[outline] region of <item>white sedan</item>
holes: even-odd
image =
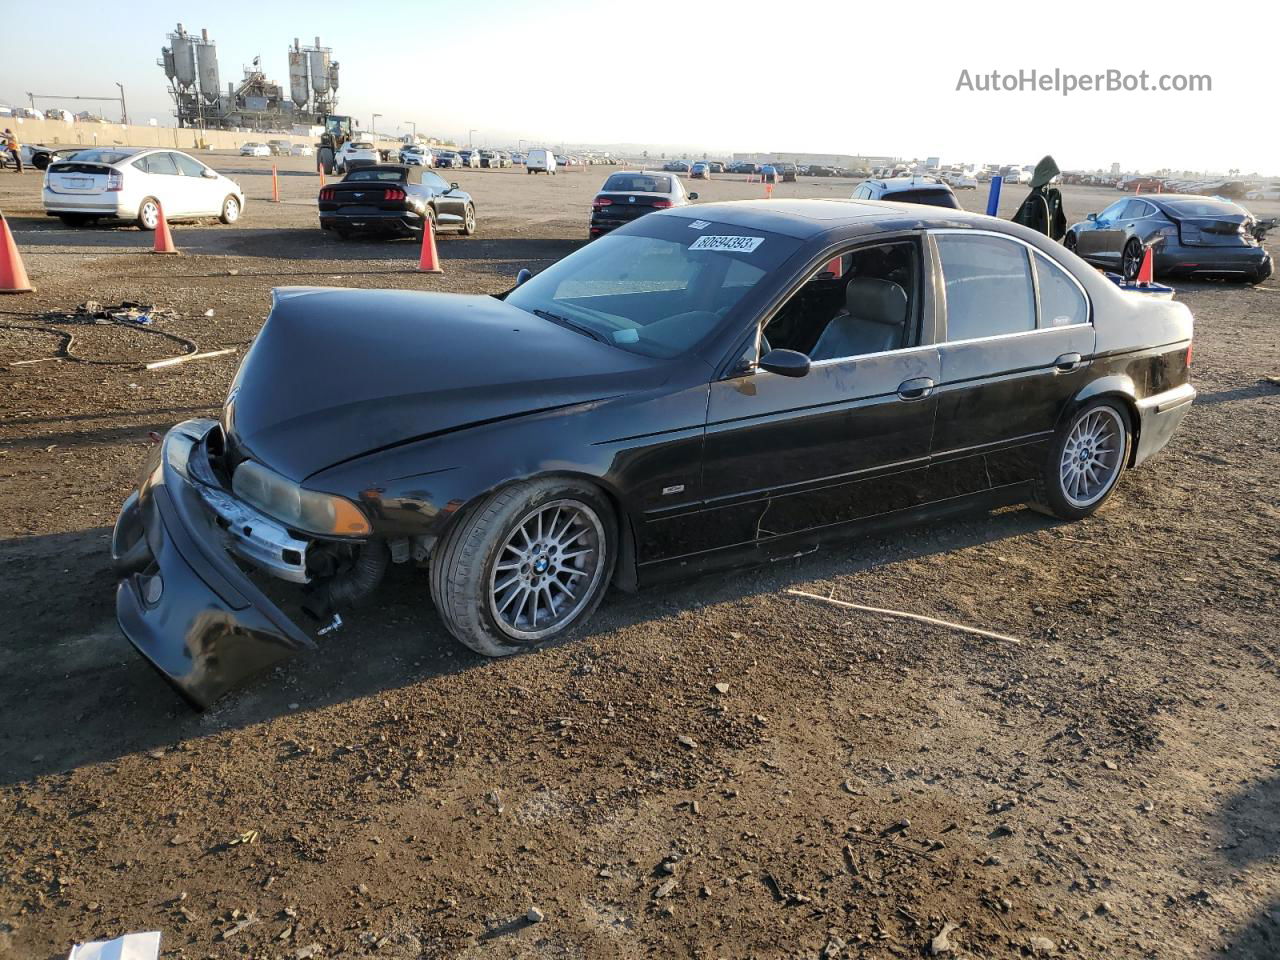
[[[45,170],[42,197],[45,214],[58,217],[73,227],[98,218],[133,220],[142,230],[155,230],[162,207],[167,220],[216,217],[226,224],[237,222],[246,202],[240,185],[184,153],[167,149],[123,147],[79,150],[73,157],[53,163]]]
[[[246,142],[240,147],[239,156],[268,157],[272,155],[270,147],[266,143],[250,142]]]
[[[1280,200],[1280,185],[1274,185],[1270,186],[1251,190],[1246,194],[1246,199],[1251,201],[1262,200]]]
[[[291,156],[300,156],[309,157],[314,155],[313,149],[310,145],[304,144],[293,144],[290,151]]]

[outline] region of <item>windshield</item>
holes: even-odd
[[[1176,216],[1201,218],[1226,216],[1231,217],[1244,217],[1248,216],[1244,209],[1232,202],[1206,199],[1168,200],[1164,202]]]
[[[624,192],[640,192],[671,193],[671,181],[670,177],[639,174],[614,174],[609,177],[603,187],[603,191]]]
[[[712,333],[743,296],[798,249],[798,240],[761,230],[680,217],[657,216],[598,239],[519,286],[506,297],[506,302],[543,318],[567,326],[628,351],[650,357],[667,359],[688,351]]]

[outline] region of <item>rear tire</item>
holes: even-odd
[[[1140,270],[1144,253],[1141,243],[1135,238],[1131,238],[1125,245],[1122,254],[1122,273],[1125,280],[1131,282],[1136,279]]]
[[[1128,411],[1118,402],[1106,398],[1087,403],[1075,412],[1054,437],[1041,476],[1036,483],[1034,498],[1037,509],[1067,521],[1078,521],[1095,513],[1112,494],[1129,458],[1131,427]]]
[[[506,656],[570,634],[592,615],[606,592],[616,561],[616,521],[610,502],[594,485],[568,478],[546,478],[513,484],[487,497],[456,520],[432,555],[430,577],[432,600],[448,631],[468,648],[488,657]]]
[[[141,202],[137,219],[137,224],[142,231],[153,231],[158,227],[160,212],[160,206],[155,197],[147,197]]]

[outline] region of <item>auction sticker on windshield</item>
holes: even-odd
[[[759,247],[765,238],[748,236],[702,236],[690,245],[689,250],[711,250],[750,253]]]

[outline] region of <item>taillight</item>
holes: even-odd
[[[123,187],[123,178],[121,173],[117,172],[111,172],[108,176],[106,189],[110,192],[121,191]]]
[[[320,200],[327,201],[335,200],[335,192],[333,188],[326,187],[321,190],[319,196]]]
[[[605,197],[596,197],[592,204],[593,208],[598,209],[612,205],[613,201],[609,198]]]
[[[384,200],[388,201],[397,200],[403,200],[407,197],[404,189],[394,188],[386,188],[384,195]]]
[[[652,207],[660,209],[673,207],[672,201],[665,199],[655,199],[652,203]]]

